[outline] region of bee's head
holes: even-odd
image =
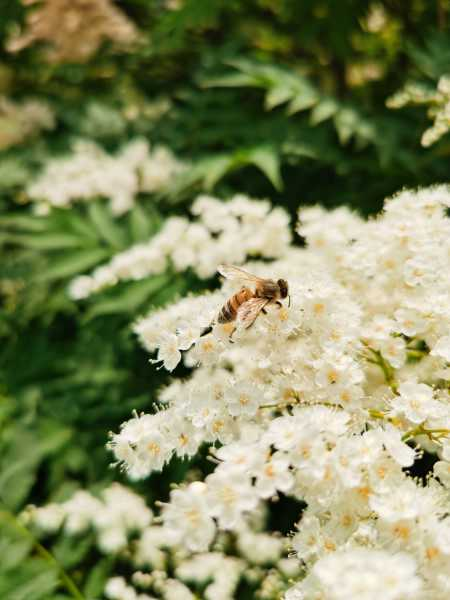
[[[288,287],[288,283],[287,281],[283,279],[279,279],[277,282],[278,286],[279,286],[280,294],[281,298],[285,299],[288,295],[289,288]]]

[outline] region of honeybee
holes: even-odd
[[[230,265],[220,265],[217,271],[227,279],[240,282],[244,285],[240,290],[228,299],[221,309],[217,318],[217,322],[221,324],[230,323],[236,321],[241,322],[246,330],[253,325],[260,312],[266,313],[265,307],[272,304],[276,304],[281,308],[282,304],[279,299],[285,299],[288,295],[289,288],[287,280],[281,279],[276,280],[260,278],[240,268]],[[230,335],[230,339],[234,332],[235,327]],[[253,288],[247,287],[250,284]]]

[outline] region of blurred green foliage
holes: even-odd
[[[448,180],[450,145],[448,135],[427,150],[420,146],[421,134],[428,124],[423,108],[414,106],[395,112],[386,107],[386,99],[412,80],[435,88],[439,78],[450,71],[449,0],[332,1],[328,0],[124,0],[118,4],[140,31],[139,40],[130,52],[116,52],[107,43],[85,63],[49,64],[37,45],[12,55],[5,44],[30,11],[17,0],[3,1],[0,13],[0,95],[17,102],[30,98],[46,100],[55,114],[56,128],[31,134],[20,143],[3,143],[0,155],[0,293],[3,305],[0,320],[0,546],[3,550],[0,571],[0,597],[6,600],[61,598],[70,592],[59,569],[63,566],[88,598],[98,598],[112,562],[98,562],[89,540],[77,552],[56,542],[52,550],[59,564],[47,558],[14,517],[26,504],[65,499],[78,487],[99,488],[122,475],[108,468],[107,434],[130,416],[132,409],[150,410],[157,390],[167,379],[148,364],[147,354],[139,348],[128,326],[137,316],[172,299],[208,286],[190,273],[166,275],[119,285],[77,305],[65,293],[69,279],[100,264],[117,252],[154,234],[168,214],[185,214],[189,202],[203,189],[223,197],[236,191],[268,198],[294,214],[298,204],[317,202],[331,207],[345,203],[367,215],[380,209],[383,198],[404,186],[424,185]],[[93,139],[111,153],[136,136],[146,136],[152,144],[164,143],[191,166],[162,193],[143,195],[131,213],[114,220],[101,199],[66,210],[55,210],[47,217],[32,214],[23,188],[51,157],[67,153],[74,137]],[[133,486],[151,498],[167,496],[170,481],[182,479],[188,466],[175,464],[163,475]]]

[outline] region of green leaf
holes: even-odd
[[[334,117],[334,121],[339,140],[342,145],[345,145],[354,134],[358,125],[359,116],[355,110],[350,108],[343,108],[336,113]]]
[[[66,570],[71,569],[80,564],[93,545],[93,540],[92,535],[88,535],[84,534],[83,537],[79,537],[61,536],[52,548],[52,554],[59,564]]]
[[[36,469],[41,459],[41,454],[39,450],[39,441],[36,435],[30,431],[19,426],[13,426],[4,431],[11,437],[8,441],[3,434],[4,447],[1,448],[0,469],[0,487],[1,501],[6,505],[8,509],[15,510],[23,503],[35,481],[36,473]]]
[[[274,108],[279,105],[291,100],[294,94],[292,87],[285,85],[280,85],[274,87],[267,92],[265,99],[265,106],[266,110],[270,110]]]
[[[59,424],[56,425],[52,423],[51,426],[42,425],[40,432],[40,436],[42,439],[39,445],[39,451],[42,456],[53,454],[59,450],[69,442],[73,435],[73,431],[70,429]]]
[[[152,233],[154,224],[151,218],[138,203],[136,204],[129,214],[129,224],[131,235],[133,242],[139,242],[148,240]]]
[[[70,214],[70,218],[68,218],[65,224],[77,235],[97,243],[98,245],[99,237],[97,231],[93,225],[88,220],[77,215],[72,210]]]
[[[114,563],[114,557],[109,556],[99,561],[89,572],[83,591],[87,599],[101,598],[107,580],[112,570]]]
[[[28,555],[32,546],[31,540],[26,538],[19,538],[15,535],[11,536],[6,534],[8,525],[4,520],[0,511],[0,523],[2,531],[2,535],[0,539],[0,548],[1,562],[0,571],[5,572],[18,567]]]
[[[85,242],[77,236],[67,233],[37,233],[35,234],[4,234],[3,237],[4,241],[37,250],[57,250],[80,247]]]
[[[210,158],[202,160],[196,167],[196,172],[203,180],[206,190],[212,190],[216,184],[233,166],[233,157],[230,155],[225,155],[221,154]]]
[[[36,566],[32,569],[28,568],[23,570],[19,577],[4,576],[0,578],[0,597],[9,600],[48,600],[52,597],[52,593],[57,587],[59,582],[56,570],[50,569],[44,561],[34,560],[32,564]],[[27,566],[32,562],[29,560]]]
[[[16,228],[32,232],[41,232],[46,230],[47,226],[47,220],[39,217],[35,217],[28,215],[21,215],[17,214],[15,215],[6,215],[0,217],[0,227],[12,228]]]
[[[18,462],[3,471],[0,475],[0,487],[2,491],[2,500],[5,506],[11,510],[16,510],[23,504],[36,480],[36,477],[34,465],[31,465],[25,462]]]
[[[288,115],[292,115],[300,111],[305,110],[312,107],[318,102],[319,98],[315,91],[311,89],[306,88],[296,95],[289,104],[287,111]]]
[[[338,104],[334,99],[330,98],[326,98],[319,101],[316,105],[311,111],[310,122],[312,125],[316,125],[330,118],[337,112],[338,108]]]
[[[251,149],[248,153],[247,158],[248,162],[253,164],[259,168],[266,175],[273,185],[278,191],[282,190],[283,184],[280,173],[280,158],[278,153],[274,147],[270,146],[262,146]]]
[[[35,279],[38,281],[50,281],[58,279],[62,279],[70,277],[87,270],[110,257],[112,252],[104,248],[98,248],[94,249],[82,250],[76,252],[68,253],[59,258],[55,258],[46,269],[36,275]]]
[[[93,202],[88,204],[88,214],[100,237],[106,241],[109,245],[118,250],[120,250],[126,247],[126,241],[122,231],[118,225],[114,221],[109,208],[103,202],[99,201],[100,202]]]
[[[118,296],[113,298],[100,299],[96,298],[93,300],[94,304],[89,308],[85,315],[85,320],[88,321],[96,317],[110,314],[129,313],[133,313],[146,301],[155,293],[165,286],[169,278],[167,274],[154,276],[144,280],[127,284],[124,290],[122,290]],[[117,295],[117,290],[114,290]]]

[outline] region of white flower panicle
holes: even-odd
[[[412,558],[405,554],[390,554],[381,550],[361,548],[336,552],[324,557],[315,564],[310,574],[286,594],[286,600],[306,600],[312,598],[321,598],[328,600],[346,600],[353,598],[360,600],[375,600],[381,596],[384,600],[402,600],[408,598],[417,598],[421,588],[421,581],[417,575],[417,566]]]
[[[421,140],[422,146],[428,147],[434,144],[450,130],[450,76],[447,74],[440,77],[436,89],[432,90],[427,87],[421,85],[410,83],[387,100],[387,107],[397,109],[411,103],[428,105],[428,116],[434,120],[432,126],[426,129],[423,134]]]
[[[152,150],[144,139],[136,139],[123,147],[119,154],[115,156],[107,154],[102,148],[93,142],[85,140],[79,140],[74,143],[71,155],[53,160],[47,163],[42,173],[28,187],[26,191],[29,198],[36,203],[36,210],[41,214],[47,214],[52,207],[65,208],[78,201],[86,201],[100,197],[109,198],[111,210],[114,215],[120,215],[130,210],[134,205],[136,195],[141,192],[155,192],[165,187],[173,177],[183,171],[185,166],[175,158],[168,149],[159,146]]]
[[[62,526],[67,534],[72,535],[82,533],[92,527],[96,532],[98,547],[107,554],[119,551],[127,545],[128,533],[135,531],[142,531],[149,526],[153,518],[153,513],[141,498],[122,485],[116,483],[104,490],[100,498],[95,497],[91,493],[81,490],[77,492],[67,501],[61,504],[50,504],[41,508],[30,507],[29,515],[34,523],[42,530],[48,533],[52,533],[56,531]]]
[[[273,572],[296,574],[292,559],[287,558],[287,547],[283,538],[259,532],[251,521],[245,521],[241,530],[232,539],[223,537],[219,545],[225,546],[233,541],[239,549],[241,557],[227,555],[217,547],[211,553],[206,550],[216,531],[213,521],[209,518],[212,531],[207,544],[201,539],[205,532],[204,522],[207,499],[203,495],[205,485],[197,481],[189,486],[187,495],[181,490],[172,490],[171,503],[162,506],[166,527],[152,520],[152,512],[138,495],[118,484],[113,484],[102,492],[102,501],[85,491],[79,491],[69,500],[62,504],[53,504],[40,508],[31,507],[24,515],[41,533],[54,534],[61,526],[64,519],[64,531],[66,535],[81,535],[89,527],[93,528],[97,544],[102,553],[116,555],[122,562],[126,561],[134,572],[130,581],[119,575],[111,576],[106,583],[103,596],[111,600],[194,600],[199,597],[196,593],[199,587],[203,589],[202,596],[205,600],[231,600],[236,597],[236,590],[242,578],[247,578],[253,586],[267,587],[265,571],[260,566],[272,567]],[[119,544],[104,543],[108,528],[117,539],[119,529],[123,538]],[[67,529],[69,519],[77,525]],[[201,544],[205,548],[204,552],[197,553]]]
[[[234,263],[241,264],[250,256],[261,256],[265,258],[280,258],[287,250],[291,240],[288,214],[281,208],[272,208],[268,202],[252,200],[243,195],[236,195],[227,202],[223,202],[211,196],[200,196],[194,203],[191,210],[196,219],[192,221],[182,217],[171,217],[166,220],[162,229],[146,243],[137,244],[118,254],[108,263],[99,267],[91,274],[77,277],[70,283],[69,294],[76,299],[85,298],[102,289],[124,280],[138,280],[165,272],[170,265],[178,273],[190,268],[201,278],[208,278],[214,276],[218,263],[230,260]]]
[[[134,479],[162,468],[173,456],[192,457],[203,444],[209,445],[217,468],[203,480],[173,490],[170,501],[162,507],[162,528],[167,540],[188,552],[206,552],[225,531],[241,536],[241,555],[251,556],[245,536],[246,520],[263,504],[284,494],[307,503],[290,543],[307,576],[294,585],[280,571],[265,582],[265,598],[279,597],[286,591],[286,600],[340,600],[346,598],[405,600],[447,600],[450,588],[450,520],[449,516],[450,412],[449,340],[450,336],[450,249],[449,188],[440,186],[415,192],[404,191],[388,201],[381,215],[367,222],[343,208],[329,213],[317,208],[300,211],[299,233],[306,238],[307,248],[286,247],[278,260],[271,263],[253,262],[244,267],[258,276],[287,279],[292,304],[269,304],[248,330],[239,325],[230,341],[230,326],[214,324],[211,332],[201,335],[228,297],[238,289],[227,280],[219,292],[186,299],[138,322],[134,328],[144,346],[171,372],[181,360],[188,367],[197,367],[186,381],[176,380],[160,392],[161,410],[153,415],[135,415],[110,441],[115,457]],[[424,450],[440,456],[433,472],[423,484],[408,474]],[[195,206],[208,230],[210,205],[221,214],[222,227],[231,217],[226,204],[218,206],[205,198]],[[271,220],[267,207],[262,218],[256,209],[248,220],[248,244],[240,262],[260,233],[258,219]],[[234,245],[230,242],[227,262],[238,262]],[[214,217],[209,228],[218,226]]]

